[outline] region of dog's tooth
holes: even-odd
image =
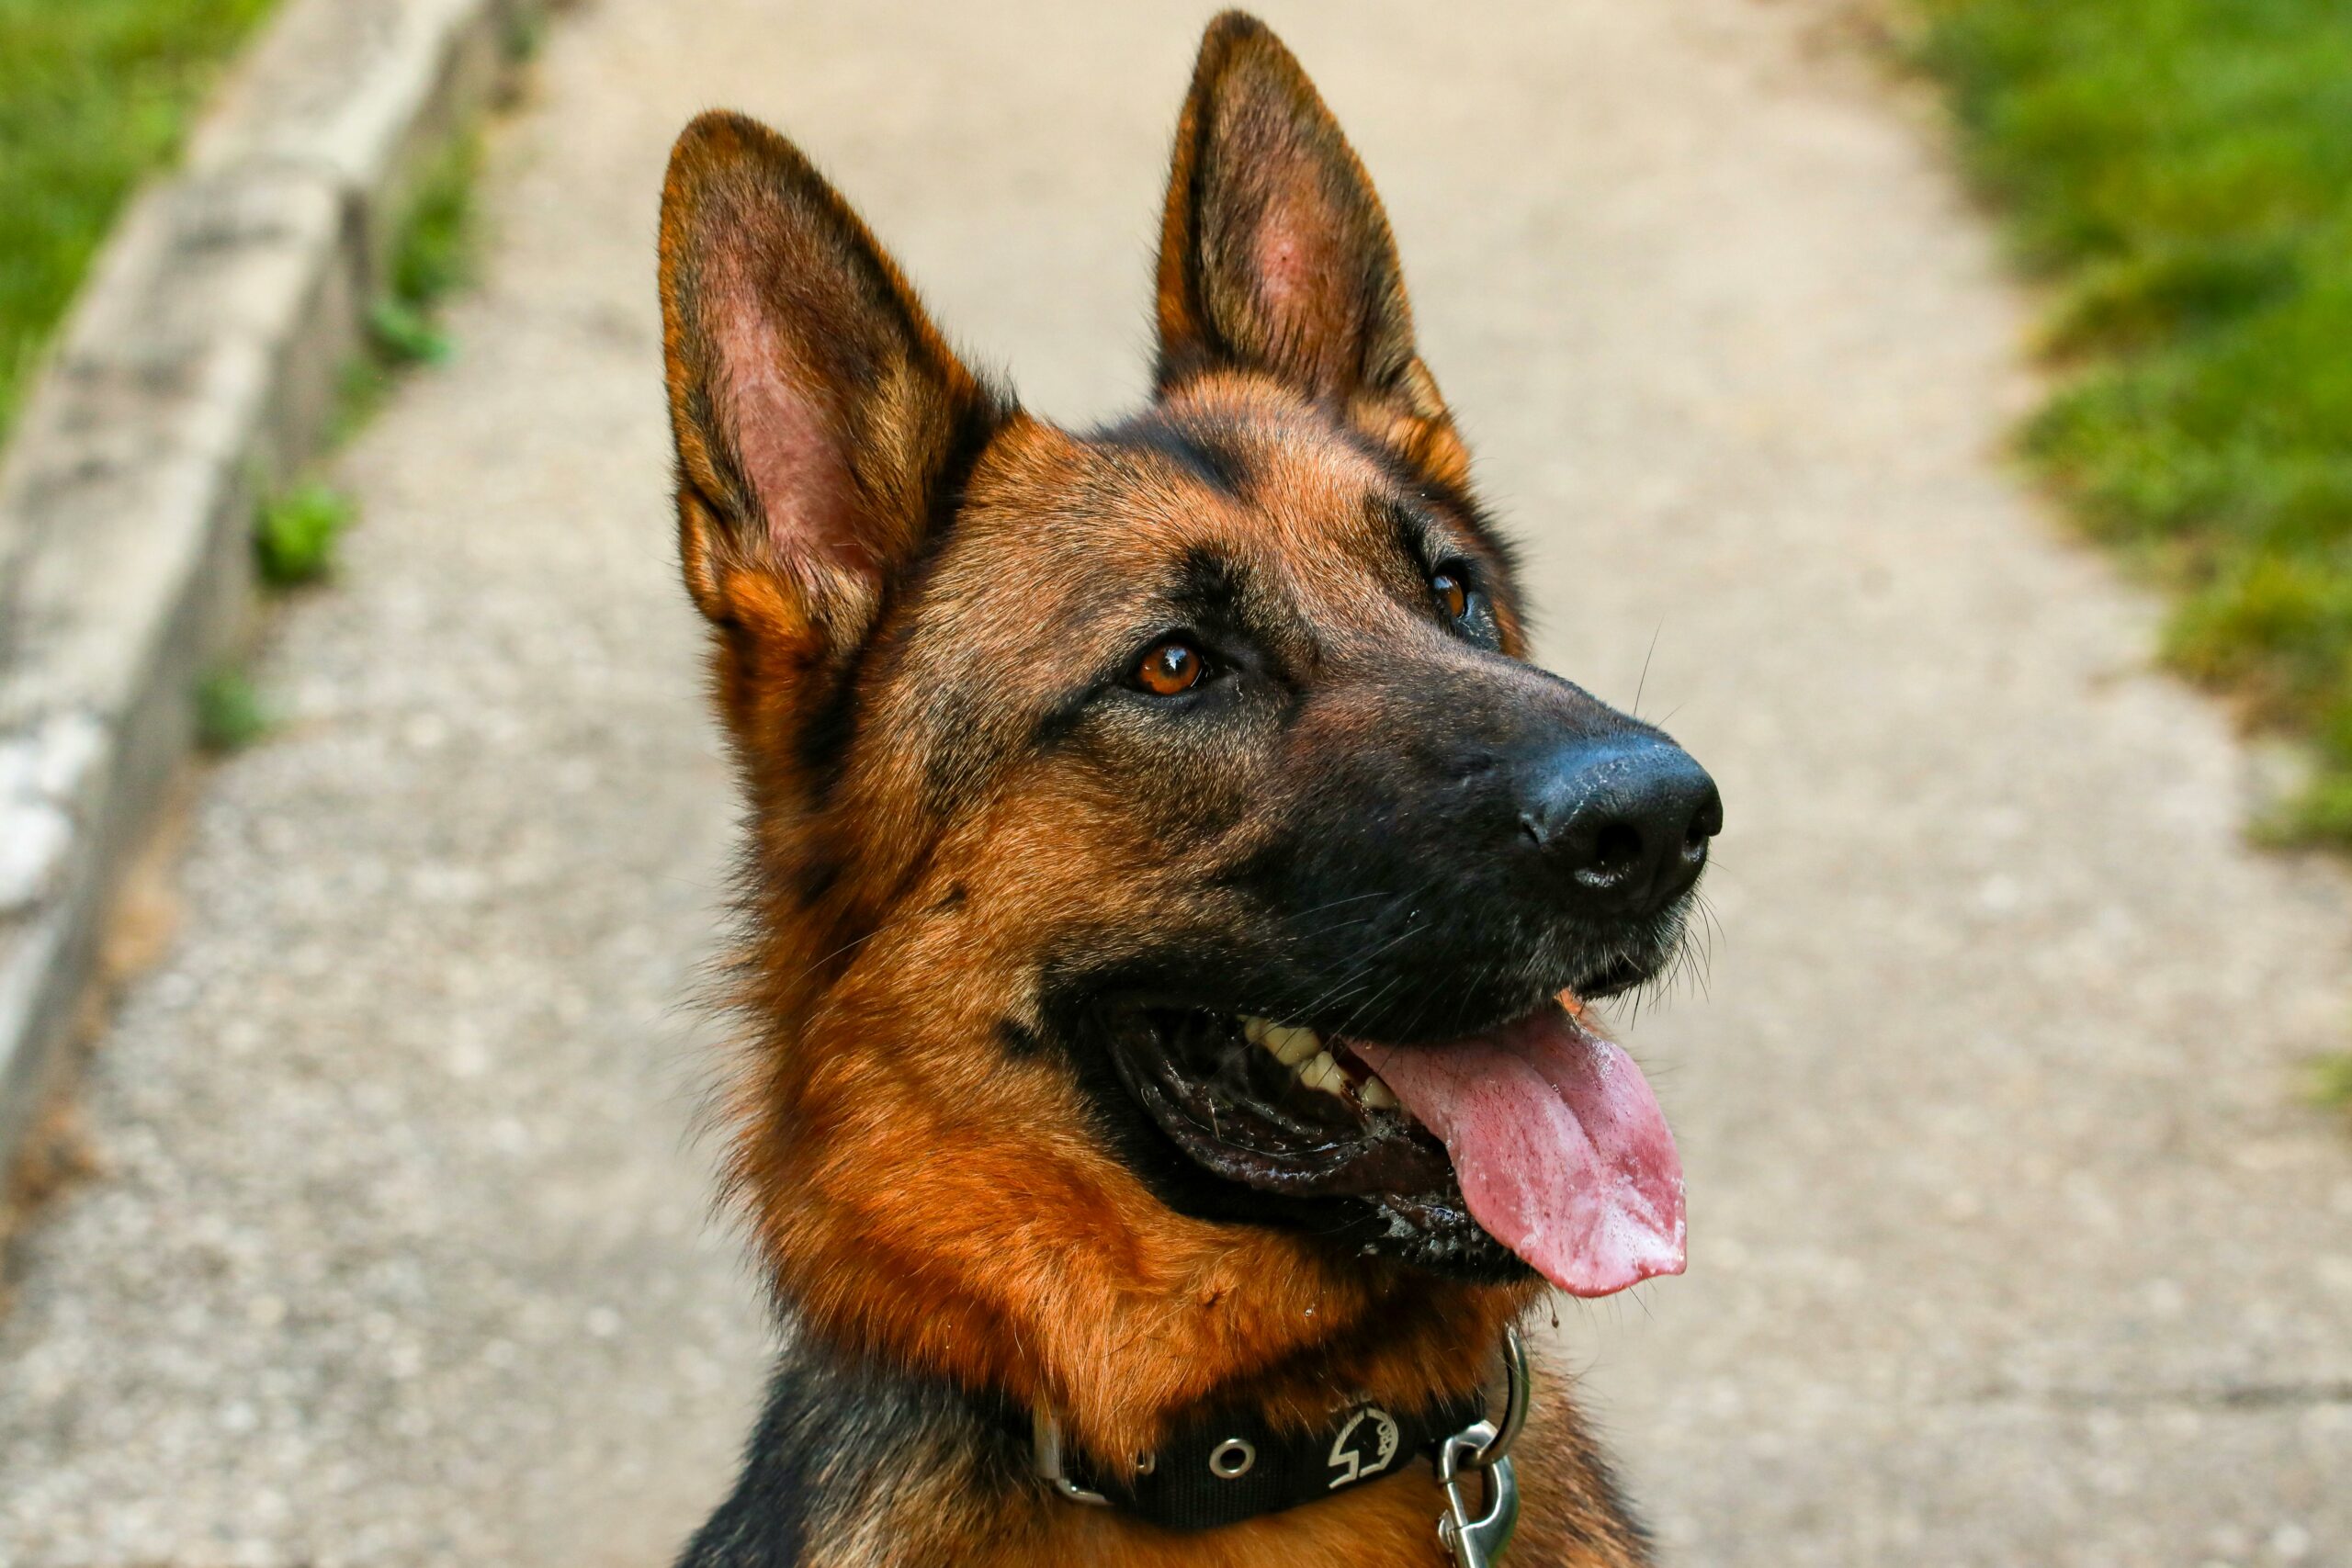
[[[1320,1036],[1311,1029],[1283,1026],[1274,1026],[1268,1031],[1265,1044],[1283,1065],[1295,1068],[1322,1050]]]
[[[1277,1027],[1270,1021],[1261,1017],[1245,1016],[1242,1021],[1243,1032],[1248,1042],[1254,1045],[1266,1045],[1270,1033]]]
[[[1346,1088],[1346,1075],[1329,1053],[1318,1050],[1298,1071],[1299,1079],[1308,1087],[1337,1096],[1343,1094]]]
[[[1367,1108],[1376,1110],[1397,1110],[1401,1103],[1387,1084],[1375,1075],[1368,1077],[1357,1090],[1361,1102]]]

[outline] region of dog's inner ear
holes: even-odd
[[[1433,378],[1417,355],[1401,266],[1383,207],[1361,163],[1295,58],[1261,23],[1227,12],[1208,28],[1179,125],[1158,264],[1159,389],[1164,394],[1203,371],[1231,367],[1269,373],[1316,400],[1329,402],[1408,457],[1456,480],[1464,461]]]
[[[786,140],[740,115],[707,114],[691,124],[675,144],[664,189],[661,228],[661,279],[667,380],[679,459],[682,556],[688,587],[706,615],[821,649],[854,644],[866,631],[890,574],[915,554],[941,490],[977,451],[1000,415],[992,400],[946,346],[894,265],[850,209]]]

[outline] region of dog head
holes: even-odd
[[[1417,345],[1390,229],[1364,171],[1293,57],[1257,23],[1229,16],[1211,28],[1180,123],[1158,265],[1156,400],[1127,422],[1077,434],[1034,417],[959,363],[865,227],[788,142],[739,116],[707,115],[681,137],[664,191],[661,275],[684,580],[715,628],[717,691],[754,812],[740,1003],[753,1036],[733,1089],[734,1169],[794,1305],[821,1330],[1023,1398],[1052,1398],[1109,1449],[1138,1438],[1154,1413],[1247,1378],[1381,1388],[1408,1404],[1451,1351],[1527,1299],[1535,1268],[1592,1294],[1680,1266],[1680,1182],[1655,1105],[1630,1062],[1582,1027],[1581,1004],[1650,978],[1673,954],[1720,810],[1707,775],[1666,737],[1530,664],[1510,552],[1470,492],[1467,454]]]

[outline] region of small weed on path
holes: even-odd
[[[416,366],[441,363],[453,350],[435,317],[435,307],[472,276],[475,227],[472,193],[481,161],[481,139],[470,132],[455,140],[422,170],[411,193],[391,260],[389,291],[369,310],[367,349],[344,368],[331,446],[345,441],[378,409],[396,376]],[[256,511],[254,539],[257,573],[266,585],[282,590],[323,581],[334,574],[339,538],[358,518],[354,498],[314,480],[268,498]],[[232,750],[258,739],[270,726],[265,707],[244,675],[215,672],[199,688],[199,732],[209,750]]]
[[[248,675],[240,669],[223,668],[208,674],[199,682],[196,694],[197,742],[207,752],[221,756],[242,750],[261,739],[271,727],[271,716]]]
[[[255,538],[257,565],[263,581],[274,587],[292,587],[322,581],[333,572],[336,539],[356,515],[356,504],[349,497],[323,484],[313,483],[298,489],[264,504],[257,518]]]
[[[2335,1052],[2316,1056],[2311,1061],[2310,1095],[2313,1103],[2323,1108],[2352,1112],[2352,1052]]]
[[[443,362],[452,346],[435,321],[435,306],[471,277],[474,257],[474,214],[472,195],[481,160],[480,138],[469,133],[456,140],[422,172],[411,198],[391,264],[390,291],[372,307],[369,318],[370,344],[379,363],[387,368]]]

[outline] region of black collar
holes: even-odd
[[[1478,1429],[1478,1443],[1498,1460],[1507,1444],[1486,1421],[1488,1402],[1484,1390],[1474,1390],[1446,1397],[1426,1411],[1402,1415],[1364,1401],[1346,1404],[1302,1436],[1279,1434],[1259,1414],[1242,1407],[1211,1411],[1186,1421],[1123,1475],[1109,1475],[1062,1447],[1057,1425],[1045,1414],[1033,1417],[1033,1448],[1035,1472],[1073,1502],[1109,1506],[1151,1524],[1173,1530],[1206,1530],[1298,1506],[1402,1472],[1424,1458],[1435,1461],[1447,1440]],[[1506,1355],[1512,1384],[1503,1419],[1513,1436],[1525,1413],[1524,1371],[1514,1335]]]
[[[1399,1416],[1370,1403],[1351,1404],[1306,1435],[1282,1436],[1254,1412],[1236,1411],[1210,1415],[1185,1424],[1125,1476],[1098,1475],[1076,1455],[1061,1455],[1052,1424],[1041,1419],[1038,1428],[1039,1468],[1072,1500],[1105,1504],[1148,1523],[1177,1530],[1198,1530],[1230,1525],[1317,1500],[1402,1472],[1420,1457],[1433,1458],[1440,1442],[1482,1418],[1486,1403],[1482,1393],[1452,1397],[1419,1416]]]

